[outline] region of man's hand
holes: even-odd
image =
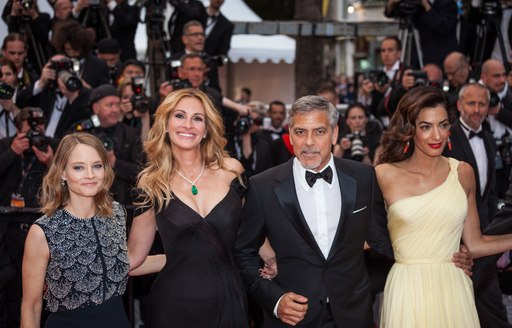
[[[163,101],[173,90],[174,92],[173,87],[169,82],[170,81],[165,81],[159,85],[159,92],[160,100]]]
[[[273,257],[265,261],[264,266],[263,268],[259,269],[260,276],[265,279],[271,280],[275,278],[277,276],[278,272],[276,259]]]
[[[41,87],[43,88],[47,86],[50,80],[55,80],[56,78],[56,71],[52,68],[51,67],[51,63],[49,62],[43,67],[39,81],[41,83]]]
[[[306,314],[308,307],[307,303],[308,299],[306,297],[296,294],[292,292],[287,292],[281,299],[278,306],[277,313],[280,320],[284,323],[293,326],[297,325],[301,321],[303,320]]]
[[[33,146],[32,147],[32,151],[33,149],[35,155],[39,162],[43,163],[44,165],[48,167],[50,164],[52,160],[53,156],[53,152],[52,148],[48,145],[47,146],[46,152],[39,150],[37,147]]]
[[[404,75],[402,79],[402,87],[406,90],[408,90],[414,86],[415,82],[415,77],[409,74],[413,71],[409,69],[407,70],[406,70]]]
[[[469,276],[473,275],[472,274],[473,259],[469,251],[466,246],[462,245],[461,244],[459,251],[459,252],[453,254],[453,256],[452,260],[457,267],[461,269]]]
[[[27,138],[25,133],[20,133],[18,134],[17,134],[12,143],[11,146],[12,151],[18,155],[19,157],[25,150],[29,149],[30,145],[29,139]]]

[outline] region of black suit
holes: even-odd
[[[342,209],[336,234],[327,259],[323,255],[303,216],[296,193],[291,160],[251,178],[249,182],[249,189],[241,216],[242,220],[237,243],[235,257],[248,292],[264,309],[268,315],[264,327],[289,327],[272,315],[274,307],[281,296],[287,292],[292,291],[308,298],[308,310],[301,325],[305,327],[318,327],[328,299],[333,313],[334,319],[338,327],[373,327],[371,290],[364,259],[363,244],[366,239],[376,249],[392,257],[392,251],[388,232],[386,227],[387,221],[381,193],[372,167],[348,160],[334,159],[341,191]],[[266,236],[276,253],[279,273],[273,281],[260,278],[258,272],[260,262],[258,251]]]
[[[126,2],[117,5],[113,11],[114,20],[110,27],[111,36],[119,42],[121,49],[120,59],[123,62],[129,59],[136,59],[137,57],[134,40],[139,20],[139,8],[136,6],[131,6]]]
[[[184,25],[189,21],[196,20],[200,22],[205,28],[207,17],[206,10],[202,2],[197,0],[192,0],[188,1],[182,0],[168,0],[174,7],[173,13],[168,23],[168,28],[170,39],[171,53],[175,53],[184,50],[184,45],[181,39],[183,32]]]
[[[220,13],[216,18],[215,24],[205,40],[205,45],[204,50],[209,56],[227,55],[230,48],[231,39],[235,25],[227,19],[222,13]],[[221,91],[218,73],[218,63],[212,63],[208,73],[209,85],[217,90]]]
[[[81,121],[91,116],[91,114],[87,107],[90,91],[90,89],[82,88],[79,93],[78,97],[71,103],[67,102],[62,112],[54,134],[54,137],[59,139],[63,137],[67,131],[71,128],[74,123]],[[33,94],[34,86],[30,85],[19,94],[17,98],[17,106],[21,108],[29,106],[34,107],[40,107],[43,111],[47,126],[54,108],[54,104],[56,95],[54,91],[47,88],[43,89],[39,94],[35,95]]]
[[[104,84],[108,84],[110,79],[109,76],[109,70],[108,66],[105,61],[100,59],[91,53],[90,53],[85,56],[85,60],[81,66],[80,77],[85,81],[93,88],[97,87]]]
[[[460,121],[456,121],[452,126],[450,139],[452,144],[452,151],[445,150],[445,155],[468,163],[472,166],[475,173],[476,187],[476,201],[479,213],[481,230],[484,231],[494,218],[496,214],[497,198],[495,188],[496,184],[494,155],[496,154],[496,144],[491,134],[486,131],[483,138],[488,162],[487,183],[485,187],[483,195],[481,193],[479,175],[476,159]],[[501,291],[498,284],[496,266],[492,266],[484,259],[480,259],[475,262],[473,279],[475,294],[475,301],[481,326],[491,328],[504,327],[508,327],[506,311],[502,303],[501,296]]]

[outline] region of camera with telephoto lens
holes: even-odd
[[[147,112],[148,108],[148,104],[146,96],[144,95],[144,91],[143,87],[145,82],[144,77],[133,77],[131,83],[132,89],[134,93],[131,98],[131,101],[133,109],[139,111],[140,113],[144,113]]]
[[[364,156],[364,144],[360,134],[361,133],[357,131],[346,135],[347,138],[350,139],[351,143],[350,154],[350,158],[353,160],[361,162],[363,160]]]
[[[236,135],[243,135],[249,132],[250,127],[255,123],[253,119],[250,115],[241,116],[240,115],[235,123],[235,127],[234,131]]]
[[[37,126],[44,125],[44,114],[41,108],[29,108],[29,116],[27,122],[30,128],[26,136],[29,140],[30,144],[30,150],[34,146],[41,151],[46,152],[49,144],[47,137],[40,133]]]
[[[23,8],[23,9],[28,10],[32,9],[32,8],[34,5],[34,1],[32,0],[20,0],[20,3]]]
[[[62,81],[68,90],[72,92],[80,90],[82,87],[82,83],[80,79],[76,75],[77,68],[75,62],[73,60],[66,58],[62,58],[58,60],[50,60],[50,68],[54,69],[56,73],[58,78]]]
[[[12,99],[13,96],[15,91],[13,87],[4,82],[0,82],[0,99],[3,100],[7,100]]]
[[[386,73],[380,70],[370,70],[368,74],[368,78],[374,83],[381,87],[385,85],[389,82],[389,78]]]
[[[419,70],[412,70],[408,72],[407,75],[410,76],[414,77],[414,85],[415,87],[420,86],[425,86],[429,85],[428,77],[426,72]]]
[[[497,106],[501,101],[497,93],[493,91],[490,91],[490,93],[489,108],[491,108]]]

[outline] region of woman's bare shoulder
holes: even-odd
[[[229,157],[225,157],[227,158],[224,158],[224,163],[226,170],[230,171],[235,172],[238,174],[242,174],[244,171],[244,169],[242,165],[237,159]]]

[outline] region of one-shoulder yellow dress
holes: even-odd
[[[459,182],[457,173],[458,161],[450,157],[449,161],[450,171],[446,180],[440,185],[422,195],[407,197],[392,204],[388,209],[388,227],[396,261],[388,275],[385,287],[381,321],[381,327],[396,328],[418,328],[422,327],[443,328],[459,327],[464,328],[480,327],[476,310],[471,279],[452,262],[453,253],[458,252],[464,222],[468,208],[466,193]]]

